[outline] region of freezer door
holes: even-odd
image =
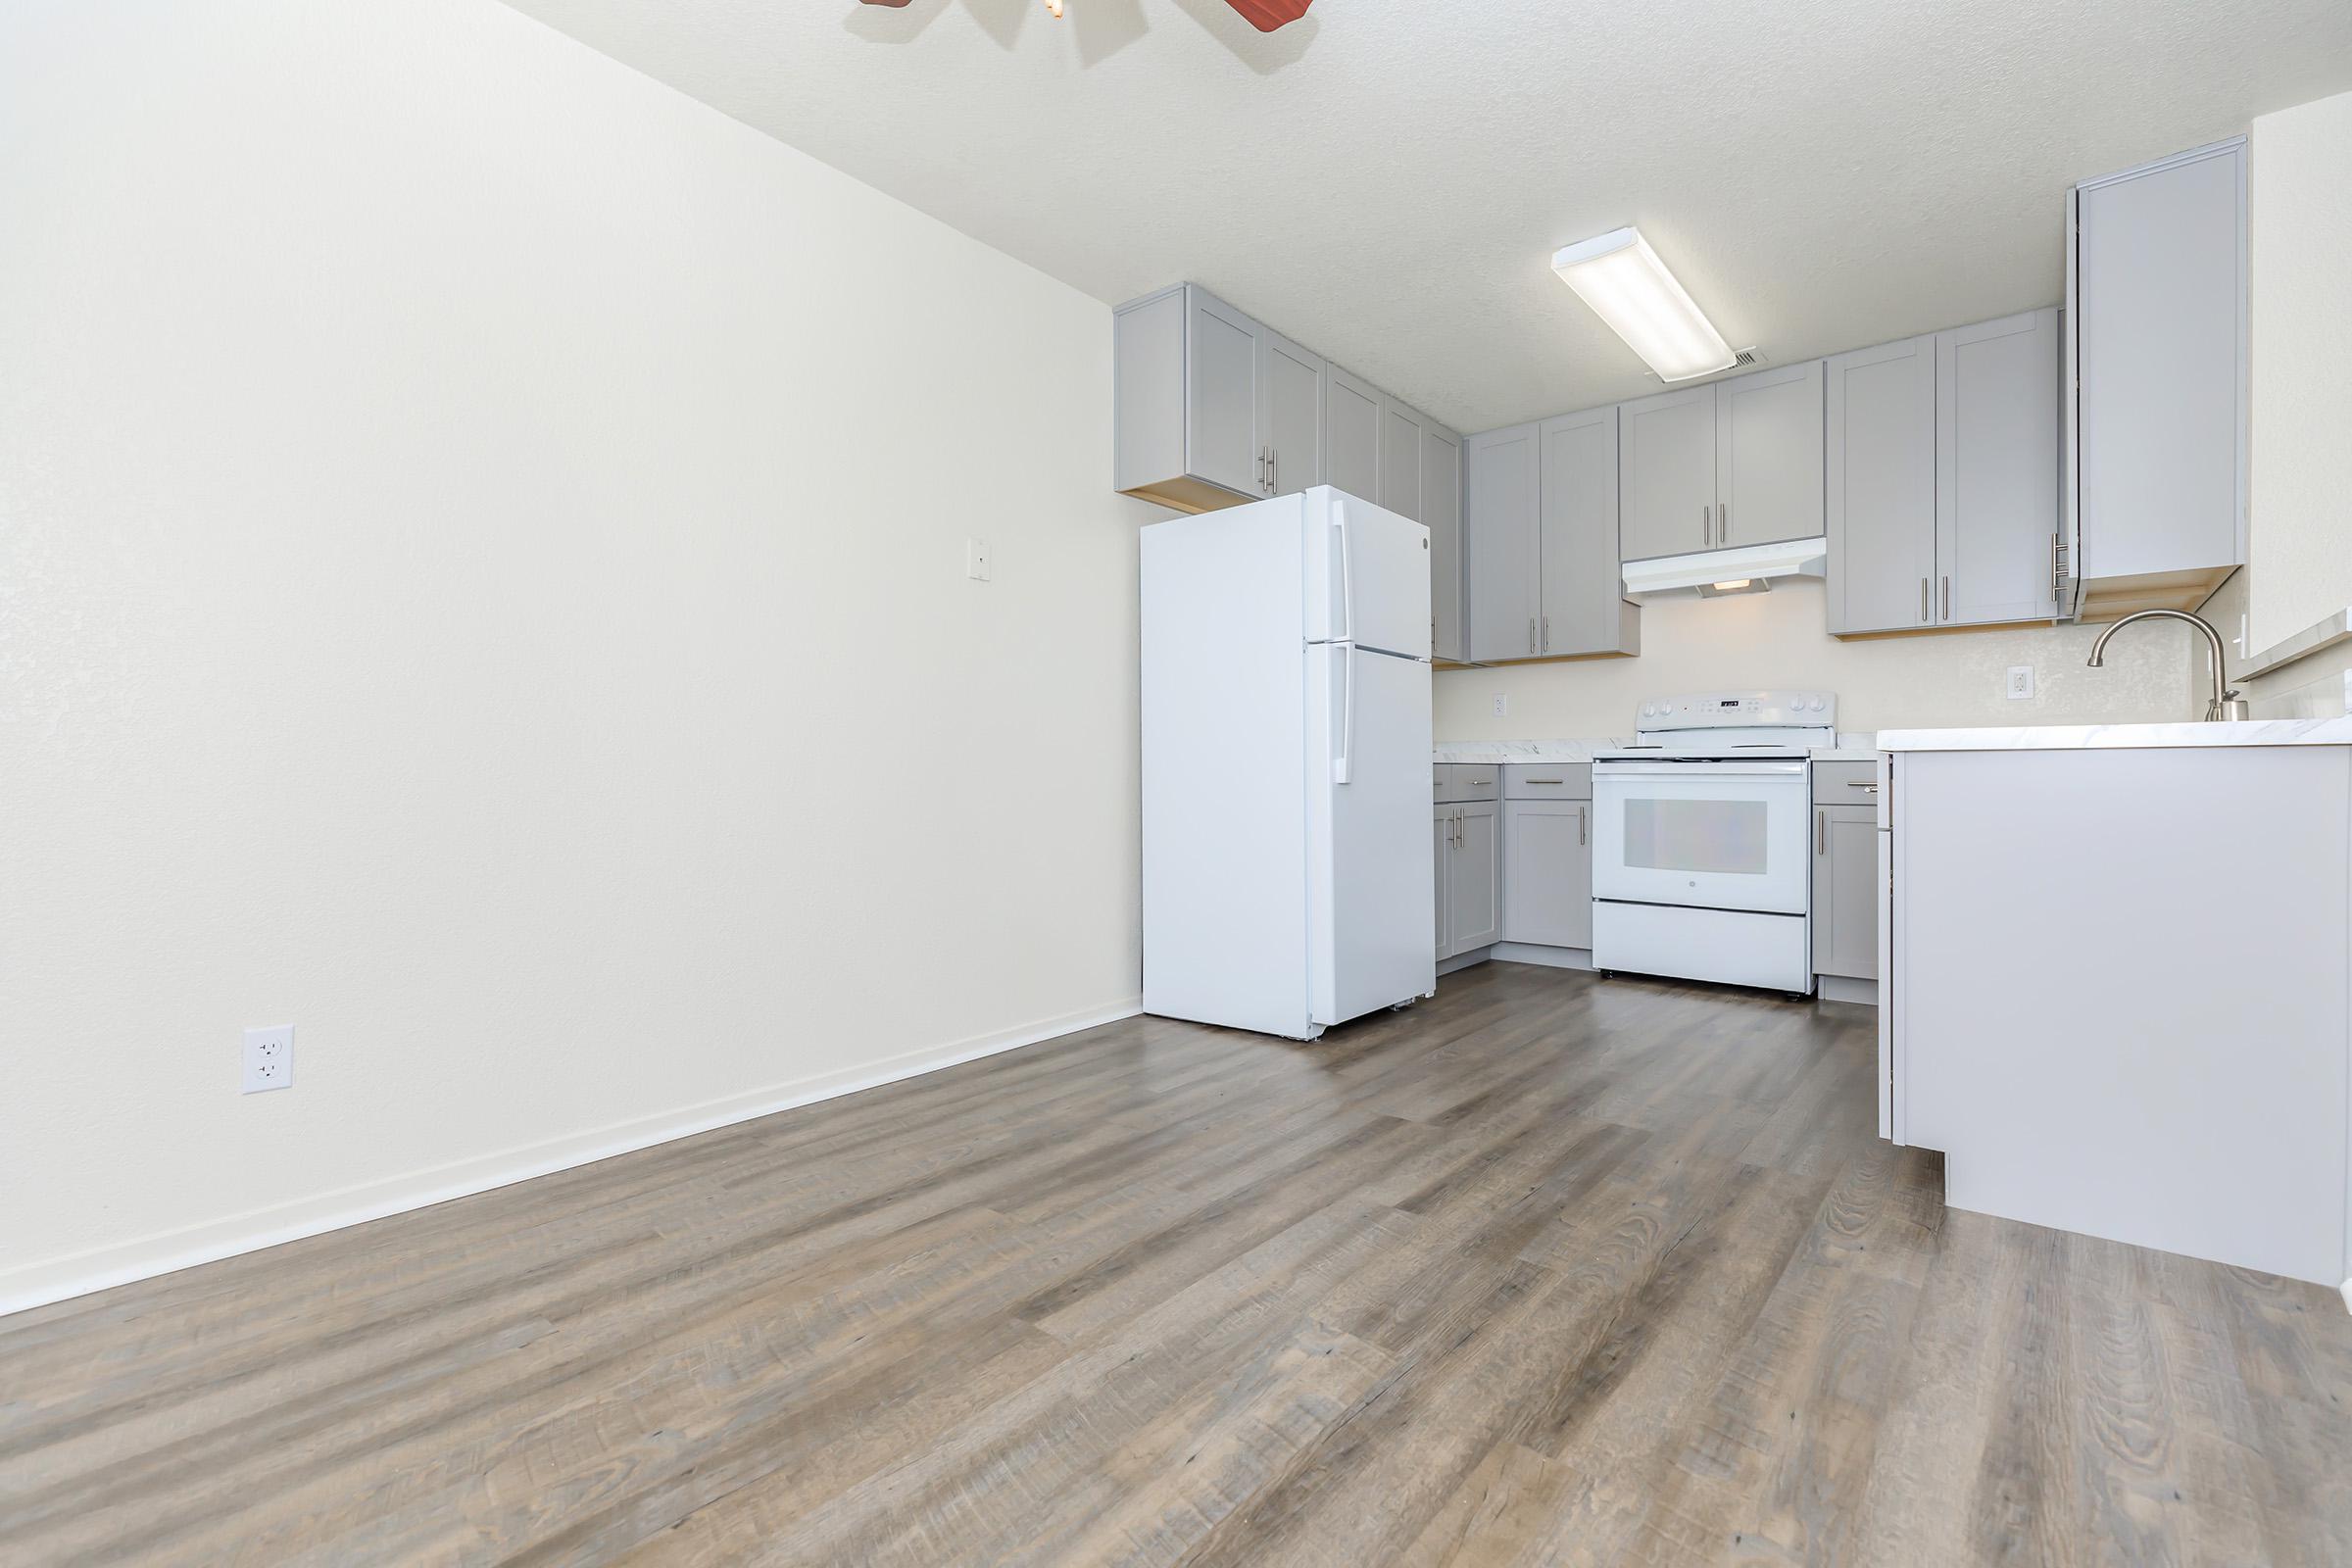
[[[1307,795],[1308,1012],[1314,1024],[1326,1026],[1434,992],[1436,956],[1428,913],[1435,900],[1428,771],[1432,742],[1431,674],[1426,663],[1339,644],[1305,648],[1308,720]]]
[[[1359,646],[1427,660],[1431,647],[1431,563],[1429,531],[1425,526],[1326,485],[1304,492],[1303,526],[1306,641],[1353,641]]]

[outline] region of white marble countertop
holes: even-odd
[[[2352,745],[2352,715],[2319,719],[2278,719],[2213,723],[2203,722],[1902,730],[1881,731],[1877,739],[1886,752],[2018,751],[2244,746]]]
[[[1605,737],[1594,739],[1539,739],[1437,743],[1433,750],[1433,760],[1439,763],[1591,762],[1596,752],[1631,745],[1631,737]],[[1836,744],[1812,748],[1808,755],[1815,760],[1873,761],[1880,754],[1868,732],[1839,732]]]

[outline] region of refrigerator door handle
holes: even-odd
[[[1352,664],[1355,650],[1351,644],[1333,645],[1344,683],[1342,738],[1340,754],[1334,764],[1334,783],[1347,786],[1350,781],[1355,706],[1355,679]]]
[[[1343,639],[1350,642],[1354,641],[1351,558],[1345,504],[1336,495],[1332,501],[1334,525],[1338,532],[1341,552]]]

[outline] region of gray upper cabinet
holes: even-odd
[[[2057,612],[2052,557],[2058,540],[2059,318],[2053,308],[1838,356],[1827,361],[1828,618],[1830,631],[1840,635],[2049,618]]]
[[[1810,360],[1715,384],[1716,491],[1713,544],[1718,549],[1819,536],[1824,526],[1823,436],[1824,432],[1823,364]]]
[[[2246,557],[2248,285],[2247,281],[2245,143],[2241,138],[2082,184],[2076,192],[2069,277],[2078,384],[2073,412],[2081,575],[2088,609],[2097,604],[2102,580],[2126,578],[2115,611],[2157,602],[2193,605]]]
[[[1538,425],[1540,460],[1540,559],[1539,652],[1549,657],[1637,652],[1638,612],[1623,599],[1619,545],[1619,411],[1612,407],[1550,418]]]
[[[1697,552],[1714,547],[1714,509],[1717,485],[1716,384],[1663,393],[1618,406],[1620,511],[1619,527],[1623,561]]]
[[[1936,613],[1939,624],[1955,625],[2050,618],[2057,612],[2053,558],[2059,525],[2059,313],[2053,308],[1936,334]]]
[[[1114,487],[1187,512],[1206,511],[1315,484],[1322,466],[1323,362],[1196,285],[1176,285],[1114,311]]]
[[[1377,494],[1364,497],[1375,501],[1385,509],[1415,520],[1422,520],[1422,474],[1424,419],[1414,411],[1384,395],[1381,401],[1379,452],[1379,489]]]
[[[1540,651],[1541,517],[1539,427],[1526,423],[1466,438],[1462,447],[1466,472],[1466,551],[1469,581],[1468,658],[1483,662],[1536,657]]]
[[[1827,614],[1829,631],[1838,634],[1910,629],[1932,624],[1932,581],[1936,569],[1936,341],[1930,336],[1834,356],[1825,363],[1826,398]]]
[[[1381,484],[1380,452],[1383,395],[1334,364],[1328,368],[1325,383],[1325,429],[1324,481],[1343,491],[1378,503]]]
[[[1241,494],[1264,494],[1259,405],[1260,330],[1254,321],[1200,290],[1187,290],[1186,366],[1186,468],[1189,473]]]
[[[1319,484],[1323,450],[1322,418],[1324,361],[1274,332],[1260,329],[1258,382],[1265,420],[1261,443],[1266,452],[1265,493],[1290,494]]]
[[[1430,530],[1432,557],[1432,649],[1437,660],[1460,662],[1467,657],[1463,639],[1464,596],[1462,534],[1462,468],[1459,437],[1440,426],[1425,423],[1422,428],[1422,457],[1420,466],[1422,489],[1421,519]]]

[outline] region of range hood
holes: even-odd
[[[1624,563],[1622,569],[1626,595],[1637,597],[1696,590],[1722,584],[1763,583],[1772,578],[1798,575],[1822,576],[1826,573],[1827,535],[1774,543],[1730,548]]]

